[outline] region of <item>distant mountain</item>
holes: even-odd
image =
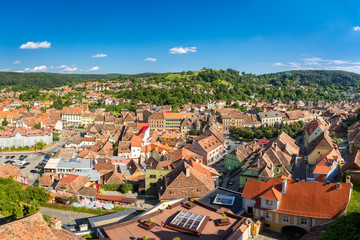
[[[84,81],[95,80],[118,78],[122,74],[70,74],[48,73],[27,73],[5,72],[0,72],[0,87],[11,86],[15,90],[25,90],[31,88],[51,88],[63,86]]]

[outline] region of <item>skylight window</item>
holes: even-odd
[[[231,206],[233,206],[235,198],[235,196],[230,196],[217,194],[213,202],[215,204]]]
[[[193,213],[182,211],[180,212],[179,212],[171,222],[170,224],[175,226],[188,229],[197,231],[200,227],[206,216]]]

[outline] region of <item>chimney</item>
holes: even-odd
[[[340,189],[341,186],[339,181],[338,183],[337,181],[336,185],[336,189]]]
[[[94,163],[97,164],[97,159],[96,160],[95,158]]]
[[[186,170],[186,177],[189,177],[190,175],[190,169],[187,165]]]
[[[196,156],[196,163],[199,163],[199,160]]]
[[[351,183],[351,176],[349,175],[347,176],[346,177],[346,183]]]
[[[106,158],[105,163],[108,163],[108,159],[107,160]]]
[[[277,143],[275,141],[274,146],[274,150],[276,153],[277,149]]]
[[[282,189],[281,193],[283,193],[283,195],[286,191],[287,185],[287,179],[283,179],[282,182]]]
[[[326,184],[329,185],[330,183],[330,181],[326,181]]]
[[[296,182],[299,182],[299,178],[296,178]]]

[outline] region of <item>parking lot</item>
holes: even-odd
[[[6,153],[0,153],[0,164],[3,165],[8,161],[14,161],[19,160],[21,157],[28,156],[22,160],[27,162],[26,165],[18,166],[23,176],[27,177],[31,185],[32,184],[36,181],[36,180],[38,176],[38,173],[32,173],[29,171],[34,170],[40,170],[35,167],[42,161],[43,161],[45,156],[44,153],[37,152],[27,153],[14,153],[8,152]]]

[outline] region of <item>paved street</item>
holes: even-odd
[[[340,142],[339,142],[338,146],[343,158],[345,162],[347,161],[350,155],[350,152],[348,148],[348,143],[347,139],[344,139]]]
[[[81,219],[96,216],[96,215],[85,213],[83,213],[68,211],[53,209],[51,208],[41,207],[40,210],[41,213],[49,216],[59,218],[62,222],[64,224],[78,224]]]

